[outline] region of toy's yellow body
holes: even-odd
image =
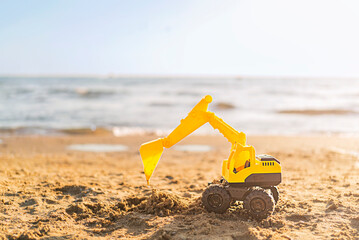
[[[186,118],[182,120],[179,126],[170,133],[167,137],[158,139],[141,145],[140,152],[144,167],[145,176],[148,184],[151,176],[163,152],[163,148],[170,148],[197,129],[208,122],[214,129],[218,129],[223,135],[232,145],[230,154],[228,159],[224,160],[222,166],[222,176],[229,184],[237,184],[245,186],[274,186],[280,183],[281,179],[281,168],[280,164],[275,158],[264,155],[256,157],[254,148],[250,145],[246,145],[246,135],[242,132],[238,132],[213,113],[207,110],[209,104],[212,100],[211,96],[207,95],[193,108]]]

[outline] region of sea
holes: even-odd
[[[198,101],[207,94],[214,98],[208,109],[239,131],[254,135],[301,135],[322,134],[359,135],[359,79],[293,78],[196,77],[161,77],[0,77],[0,134],[57,134],[66,129],[88,129],[92,131],[103,129],[111,131],[117,136],[132,134],[144,134],[149,133],[166,134],[176,127]],[[198,130],[196,134],[212,134],[216,132],[208,124]]]

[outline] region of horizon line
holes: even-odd
[[[266,75],[254,75],[224,74],[218,75],[220,74],[0,74],[0,78],[98,78],[105,79],[118,78],[123,79],[128,78],[139,79],[137,78],[152,79],[156,78],[163,79],[172,79],[176,78],[185,79],[266,79],[270,80],[279,79],[292,79],[290,80],[299,79],[329,79],[333,80],[338,79],[359,79],[359,77],[337,76],[304,76]]]

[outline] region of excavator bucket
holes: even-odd
[[[163,148],[162,138],[155,140],[142,144],[140,148],[140,153],[144,168],[144,172],[146,177],[147,183],[149,186],[149,181],[153,172],[156,167],[159,160],[163,152],[164,146]]]

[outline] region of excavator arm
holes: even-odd
[[[193,108],[186,118],[182,119],[180,124],[166,137],[162,138],[142,144],[140,148],[140,154],[143,162],[146,179],[148,184],[154,170],[163,152],[163,148],[169,148],[177,143],[208,122],[214,129],[218,129],[229,142],[232,143],[232,149],[235,144],[246,145],[246,138],[245,134],[236,130],[222,120],[213,113],[208,111],[208,106],[212,101],[212,96],[207,95]]]

